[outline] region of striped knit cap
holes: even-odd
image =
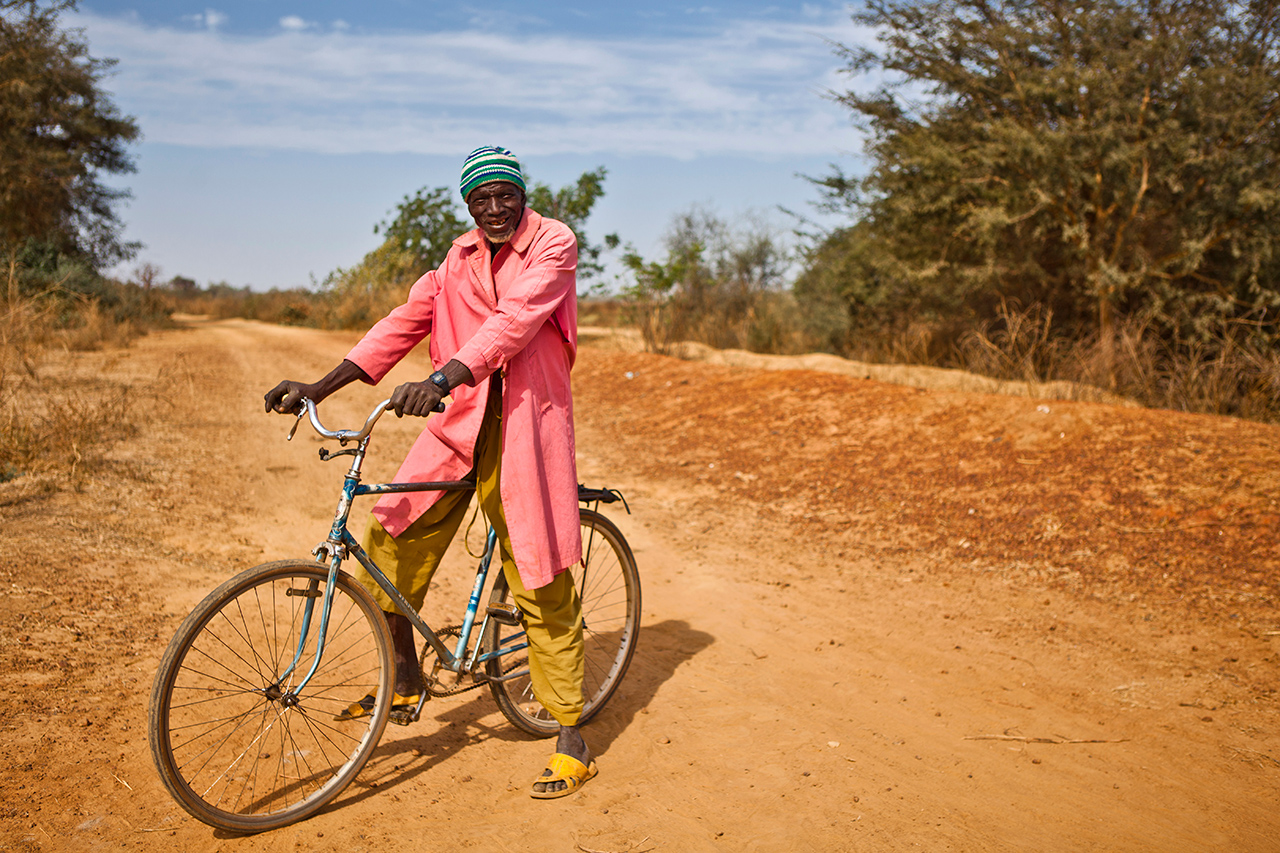
[[[527,190],[520,163],[512,151],[496,146],[484,146],[474,150],[467,158],[462,168],[460,186],[464,202],[472,190],[483,184],[500,181],[507,181],[515,184],[523,191]]]

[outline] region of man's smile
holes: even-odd
[[[494,243],[500,243],[510,239],[517,227],[523,214],[525,199],[524,193],[515,183],[500,181],[478,186],[467,198],[468,209],[477,225],[485,232],[487,238]]]

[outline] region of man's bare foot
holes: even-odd
[[[560,726],[555,752],[575,758],[585,765],[590,765],[591,761],[590,751],[585,743],[577,726],[565,726]],[[551,782],[534,782],[533,791],[541,793],[562,791],[568,787],[567,783],[561,780]],[[543,776],[553,775],[549,768],[543,771]]]

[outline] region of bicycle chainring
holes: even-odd
[[[450,686],[438,685],[436,667],[437,656],[431,644],[424,642],[420,658],[420,667],[422,682],[432,698],[443,698],[460,694],[481,687],[488,682],[482,678],[478,679],[470,673],[463,674],[456,684]],[[458,638],[461,633],[461,626],[451,625],[437,631],[437,637],[444,641]],[[520,657],[507,664],[501,674],[506,675],[518,668],[527,665],[527,657]]]
[[[479,686],[469,675],[462,675],[456,685],[447,686],[437,683],[438,674],[437,669],[438,657],[433,646],[429,643],[424,642],[420,656],[420,668],[422,681],[428,693],[434,698],[441,698],[458,694]],[[455,639],[460,636],[461,626],[453,625],[437,630],[436,636],[447,645],[449,640]]]

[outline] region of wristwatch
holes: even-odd
[[[436,371],[428,377],[428,381],[437,386],[441,391],[443,395],[447,396],[450,392],[450,385],[448,380],[441,371]]]

